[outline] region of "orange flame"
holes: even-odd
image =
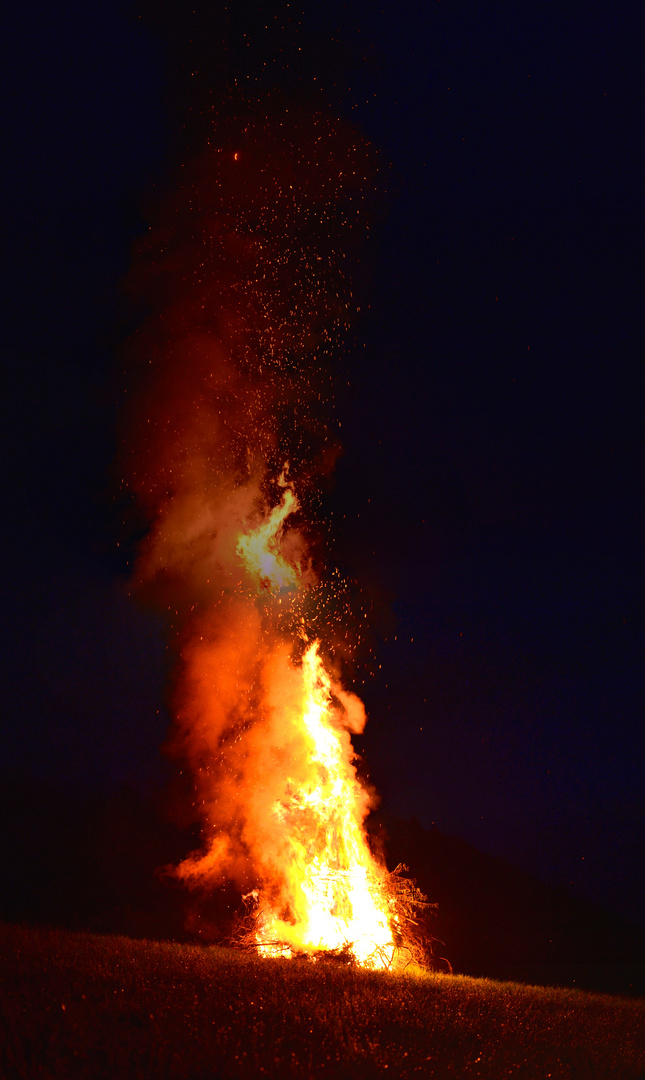
[[[318,640],[309,643],[297,669],[300,683],[295,701],[275,703],[278,712],[293,711],[288,723],[303,744],[305,767],[299,776],[291,775],[287,759],[283,791],[269,811],[284,837],[280,872],[282,883],[278,905],[262,899],[257,938],[263,952],[270,955],[312,950],[349,948],[357,960],[367,965],[382,963],[382,950],[393,948],[386,901],[382,891],[382,878],[369,851],[362,825],[369,808],[366,794],[357,779],[348,729],[361,732],[366,720],[361,700],[334,685],[320,657]],[[299,504],[288,488],[280,504],[252,537],[260,574],[267,580],[265,567],[285,519]],[[277,571],[271,578],[274,588],[297,582],[297,572],[290,566],[289,581],[281,566],[288,565],[276,554]],[[237,549],[247,552],[243,537]],[[266,544],[261,550],[260,536]]]
[[[271,813],[284,830],[285,859],[282,871],[288,920],[272,905],[262,906],[257,937],[262,951],[268,955],[288,955],[298,951],[349,949],[356,959],[365,966],[389,966],[394,949],[388,907],[383,888],[383,876],[374,863],[361,825],[367,810],[365,793],[358,782],[351,760],[351,745],[332,701],[332,682],[319,656],[319,643],[315,640],[307,648],[301,663],[302,697],[296,722],[301,724],[309,753],[309,767],[305,779],[298,782],[287,776],[284,797],[274,803]],[[363,709],[357,699],[340,692],[357,714]]]
[[[261,587],[277,589],[297,587],[299,580],[297,568],[290,564],[280,552],[280,543],[282,536],[284,522],[289,515],[299,508],[299,503],[291,488],[286,485],[283,472],[278,482],[285,490],[280,503],[270,514],[264,522],[253,531],[240,537],[237,544],[237,552],[242,558],[249,573],[257,579]]]
[[[239,801],[245,847],[251,851],[260,886],[252,894],[257,903],[255,940],[262,954],[287,956],[322,950],[347,950],[362,966],[389,967],[393,957],[392,911],[385,888],[386,872],[373,861],[362,825],[370,807],[370,797],[357,778],[350,732],[362,732],[366,719],[362,701],[333,680],[323,664],[318,640],[309,641],[304,626],[299,635],[305,646],[301,660],[292,659],[288,643],[275,635],[270,612],[261,614],[250,597],[239,602],[234,638],[230,651],[221,644],[192,653],[193,678],[210,683],[201,704],[204,721],[213,716],[213,693],[223,702],[227,680],[220,670],[216,684],[212,679],[213,659],[222,668],[235,664],[235,691],[253,697],[253,682],[262,702],[262,723],[237,734],[239,754],[234,757],[241,794]],[[285,521],[300,505],[283,475],[279,481],[284,490],[281,500],[257,527],[239,537],[236,549],[255,585],[255,596],[263,589],[280,602],[280,592],[303,588],[302,572],[283,555]],[[185,878],[222,875],[230,866],[230,846],[227,836],[217,829],[205,854],[187,859],[178,869]],[[260,679],[239,681],[254,659],[262,668]],[[258,649],[256,658],[246,648],[249,620],[253,624],[251,640]]]

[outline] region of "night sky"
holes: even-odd
[[[329,502],[331,554],[373,617],[371,646],[356,657],[356,687],[371,717],[359,747],[387,810],[437,827],[644,924],[642,459],[644,90],[638,6],[618,3],[330,3],[313,12],[284,4],[149,4],[139,10],[101,1],[16,9],[2,38],[3,124],[3,524],[2,775],[83,792],[155,785],[168,773],[159,750],[168,726],[166,653],[162,621],[128,599],[128,574],[112,480],[122,386],[117,350],[135,318],[119,290],[135,239],[146,229],[146,203],[205,136],[209,106],[271,91],[354,124],[377,150],[381,178],[363,284],[365,304],[342,359],[336,407],[344,449]]]

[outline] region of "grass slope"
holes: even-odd
[[[383,975],[334,964],[265,960],[235,951],[22,927],[0,926],[0,1075],[7,1080],[51,1078],[182,1078],[200,1080],[234,1077],[366,1077],[377,1076],[560,1078],[635,1080],[645,1074],[645,1001],[435,974]]]

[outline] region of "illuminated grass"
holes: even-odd
[[[261,959],[234,951],[24,928],[0,927],[0,1071],[3,1078],[180,1078],[200,1080],[234,1077],[338,1077],[405,1076],[501,1078],[505,1077],[637,1080],[645,1072],[645,1001],[432,974],[385,975],[360,971],[343,965]]]

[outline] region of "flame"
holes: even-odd
[[[366,966],[389,966],[394,948],[383,881],[369,851],[361,824],[366,812],[365,797],[348,754],[347,739],[332,703],[332,682],[323,665],[317,640],[307,646],[301,663],[302,693],[300,720],[309,751],[309,771],[300,783],[287,776],[284,797],[274,803],[271,813],[285,831],[285,862],[283,873],[290,919],[284,919],[276,908],[267,905],[261,910],[257,939],[265,955],[288,955],[294,952],[349,949],[358,962]]]
[[[285,488],[281,501],[268,516],[265,521],[250,533],[240,536],[236,550],[243,560],[249,573],[256,578],[261,587],[277,589],[297,587],[299,579],[297,568],[290,564],[281,554],[280,547],[284,522],[289,515],[300,507],[291,487],[285,485],[284,472],[279,479],[278,483]]]
[[[303,630],[306,647],[299,663],[292,665],[297,676],[296,699],[275,701],[273,722],[279,730],[288,730],[301,743],[299,774],[291,772],[286,758],[282,790],[268,811],[282,839],[279,870],[280,886],[278,902],[259,896],[257,941],[264,955],[286,955],[306,951],[347,949],[364,966],[382,966],[391,962],[394,945],[382,871],[375,865],[366,840],[362,822],[370,809],[367,796],[357,777],[348,730],[362,731],[366,718],[361,701],[334,683],[321,658],[319,640],[308,641]],[[285,520],[300,504],[289,487],[278,504],[259,528],[239,539],[238,551],[265,586],[275,590],[302,585],[296,568],[286,562],[278,550]]]
[[[254,528],[240,534],[235,548],[249,578],[248,592],[227,613],[228,639],[192,647],[188,650],[189,682],[200,684],[197,724],[192,716],[190,730],[198,726],[215,738],[209,749],[214,754],[227,738],[217,713],[223,707],[228,716],[242,707],[246,711],[256,695],[262,703],[262,720],[236,729],[234,748],[228,747],[228,761],[234,768],[237,791],[221,789],[210,819],[214,829],[207,851],[184,861],[179,868],[180,875],[193,881],[231,871],[231,847],[216,814],[223,797],[229,818],[237,801],[242,821],[242,842],[251,853],[259,885],[246,896],[256,901],[254,940],[263,956],[287,956],[324,951],[344,951],[365,967],[390,967],[395,950],[392,925],[395,914],[386,892],[387,872],[374,862],[362,824],[370,809],[370,797],[357,778],[350,732],[362,732],[366,719],[362,701],[331,676],[322,659],[320,640],[310,639],[302,622],[296,639],[302,655],[294,657],[292,644],[277,631],[278,616],[271,604],[281,605],[286,590],[293,600],[309,583],[299,566],[285,558],[286,520],[300,505],[283,473],[278,484],[284,489],[279,503]]]

